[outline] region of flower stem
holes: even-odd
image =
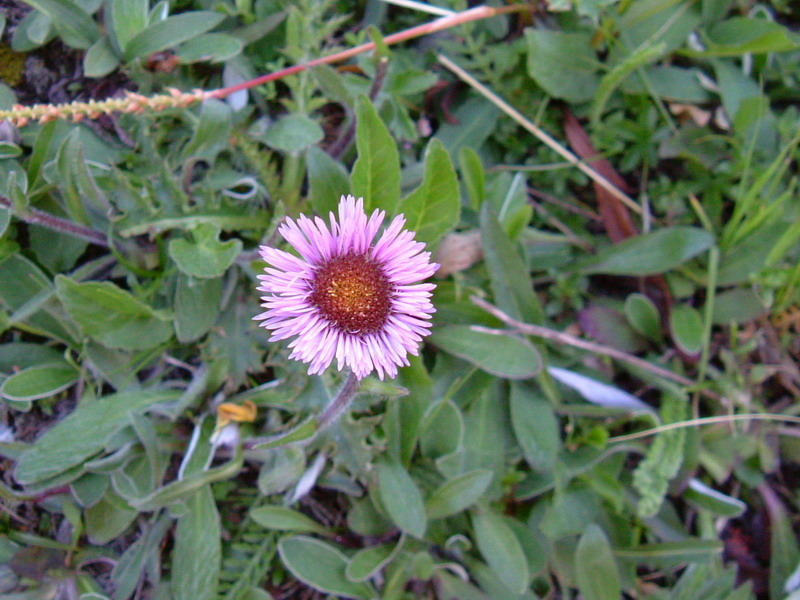
[[[335,422],[344,412],[348,408],[354,397],[358,387],[359,380],[353,372],[349,372],[347,379],[337,395],[323,411],[319,416],[317,420],[317,434]]]

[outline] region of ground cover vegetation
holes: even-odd
[[[798,516],[800,203],[797,194],[798,100],[800,96],[800,16],[795,2],[736,0],[558,0],[472,9],[460,0],[417,6],[326,0],[2,0],[0,15],[0,598],[232,600],[340,598],[745,600],[800,598]],[[258,297],[288,282],[300,238],[279,228],[302,215],[327,217],[348,194],[385,213],[384,228],[400,213],[437,264],[431,333],[393,378],[406,350],[394,344],[395,358],[346,360],[357,374],[312,359],[314,338],[302,338],[300,360],[289,360],[291,339],[273,342],[253,318],[264,312]],[[364,290],[386,285],[388,268],[413,268],[424,279],[430,267],[399,251],[378,269],[351,230],[347,256],[334,265],[316,257],[326,281],[355,277]],[[309,299],[354,340],[383,330],[387,301],[429,312],[426,296],[409,288],[402,303],[387,286],[381,316],[358,328],[339,314],[348,306]],[[366,51],[281,71],[372,42]],[[350,203],[341,222],[362,222]],[[277,72],[254,86],[244,82]]]

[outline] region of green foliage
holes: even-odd
[[[652,517],[657,513],[662,503],[670,481],[676,476],[684,458],[684,446],[687,432],[683,429],[660,432],[656,437],[645,458],[639,464],[633,474],[633,485],[640,495],[637,509],[639,516]],[[664,424],[674,423],[686,418],[688,411],[684,400],[677,398],[666,398],[662,404],[661,415]]]
[[[800,234],[795,158],[800,50],[796,12],[788,1],[747,7],[721,0],[554,0],[532,18],[506,13],[391,46],[389,36],[428,19],[403,7],[309,1],[31,0],[27,16],[0,16],[14,52],[74,52],[90,82],[47,64],[37,73],[26,61],[25,88],[0,87],[0,107],[37,94],[85,98],[131,91],[214,89],[374,40],[379,49],[334,67],[321,65],[225,98],[81,123],[62,120],[0,128],[0,442],[8,477],[0,487],[0,596],[31,598],[76,592],[83,598],[183,598],[245,600],[325,594],[348,598],[449,599],[623,598],[744,600],[767,588],[772,599],[789,595],[800,555],[793,533],[798,494],[788,463],[800,461],[800,446],[783,420],[795,417]],[[347,379],[334,368],[314,377],[251,320],[259,311],[260,244],[292,251],[277,232],[285,216],[327,216],[347,193],[363,198],[367,210],[401,214],[442,269],[435,279],[433,330],[394,381],[363,378],[347,411],[329,424],[319,417]],[[590,178],[435,62],[436,52],[448,56],[636,201],[642,214],[600,195]],[[591,148],[576,142],[564,111],[580,119]],[[770,548],[748,545],[768,520]],[[765,568],[735,572],[748,559]]]

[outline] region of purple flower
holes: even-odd
[[[268,265],[257,289],[266,294],[261,298],[266,311],[253,318],[263,327],[273,331],[270,342],[296,337],[288,346],[293,349],[290,358],[309,363],[309,374],[321,373],[336,359],[339,371],[347,365],[360,380],[375,370],[380,378],[396,376],[398,366],[408,365],[407,353],[416,355],[422,338],[429,334],[431,314],[436,312],[430,300],[435,284],[419,282],[431,276],[440,265],[430,262],[430,252],[421,252],[426,244],[414,241],[414,232],[402,229],[406,220],[402,215],[396,216],[377,241],[373,243],[386,212],[377,210],[368,218],[363,207],[363,199],[342,196],[338,210],[338,223],[334,214],[330,213],[330,228],[319,216],[312,219],[301,215],[297,221],[287,218],[278,231],[300,256],[264,246],[259,251]]]

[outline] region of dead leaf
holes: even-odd
[[[443,279],[454,273],[467,269],[482,258],[483,254],[479,230],[463,233],[451,233],[445,236],[441,241],[435,255],[435,261],[441,265],[434,276]]]

